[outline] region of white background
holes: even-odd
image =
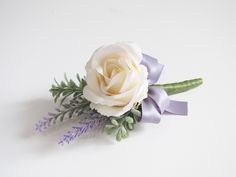
[[[40,177],[51,176],[62,177],[83,176],[115,177],[122,176],[139,177],[143,176],[156,177],[236,177],[236,118],[235,114],[236,38],[236,2],[225,0],[198,0],[194,1],[148,0],[101,0],[97,1],[87,0],[40,0],[36,1],[0,0],[0,177]],[[160,82],[178,81],[198,77],[204,77],[204,85],[192,91],[174,96],[171,98],[189,101],[189,113],[188,117],[174,116],[163,116],[160,124],[140,124],[135,131],[130,134],[129,138],[118,143],[113,138],[106,135],[92,135],[86,138],[78,139],[73,143],[62,147],[57,144],[59,138],[71,127],[73,122],[58,125],[43,134],[37,134],[34,130],[34,124],[49,111],[53,111],[54,105],[49,90],[54,77],[61,80],[65,71],[70,77],[75,78],[76,73],[85,74],[84,66],[94,50],[101,45],[118,41],[134,41],[142,47],[144,52],[158,58],[165,66]]]

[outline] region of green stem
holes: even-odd
[[[196,79],[188,80],[181,82],[172,83],[164,84],[154,84],[154,86],[162,87],[167,93],[169,95],[177,94],[183,92],[187,91],[196,87],[197,87],[203,83],[203,82],[202,78],[198,78]]]

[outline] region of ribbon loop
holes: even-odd
[[[151,85],[158,81],[164,66],[163,65],[158,63],[157,59],[154,58],[145,54],[143,54],[143,59],[141,63],[142,64],[147,67],[148,73],[149,84],[148,93],[148,97],[142,101],[142,113],[141,122],[144,122],[159,123],[161,119],[161,114],[165,113],[166,112],[179,115],[187,115],[187,102],[178,101],[170,100],[166,92],[163,88],[157,87]]]
[[[148,55],[144,54],[143,55],[143,60],[141,61],[141,65],[142,64],[147,67],[148,72],[148,76],[149,82],[150,85],[156,83],[158,81],[164,66],[164,65],[158,63],[158,60]]]
[[[149,98],[147,98],[142,101],[142,106],[141,104],[142,110],[142,115],[141,122],[142,122],[151,123],[149,122],[155,123],[159,123],[161,119],[161,115],[153,103],[153,100],[152,99],[148,97]]]
[[[152,86],[149,86],[148,94],[148,98],[149,96],[154,102],[158,108],[160,113],[162,114],[166,109],[167,108],[168,108],[170,101],[167,94],[164,89]]]

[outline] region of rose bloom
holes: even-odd
[[[86,66],[86,70],[87,74],[85,79],[86,79],[87,84],[84,89],[83,92],[84,97],[91,102],[90,107],[96,110],[101,114],[107,116],[120,116],[130,110],[135,104],[140,102],[147,97],[148,87],[148,82],[147,78],[148,74],[146,66],[140,64],[143,57],[141,49],[133,43],[124,42],[114,43],[116,44],[106,45],[101,47],[96,50],[88,62]]]

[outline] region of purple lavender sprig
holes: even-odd
[[[66,73],[64,76],[65,80],[58,83],[55,79],[55,84],[52,84],[50,91],[53,97],[55,102],[59,101],[60,98],[60,106],[57,110],[56,108],[56,113],[49,113],[48,117],[45,117],[37,123],[36,124],[36,131],[42,132],[44,130],[48,128],[53,124],[55,124],[57,120],[63,121],[65,117],[70,118],[77,117],[81,115],[85,112],[90,109],[89,104],[91,103],[84,98],[83,97],[83,89],[86,85],[86,81],[85,80],[80,78],[78,74],[77,75],[77,83],[72,80],[67,78]]]
[[[72,129],[65,134],[63,136],[58,143],[58,144],[63,145],[66,143],[68,144],[72,141],[81,136],[81,135],[86,133],[92,130],[97,129],[103,129],[105,125],[105,124],[108,120],[108,118],[99,114],[96,112],[90,111],[92,112],[88,114],[88,117],[83,118],[85,119],[80,120],[77,126],[73,126]]]
[[[58,118],[61,122],[66,118],[68,118],[70,119],[74,117],[78,117],[91,108],[89,106],[90,103],[85,99],[80,97],[77,97],[70,100],[69,103],[66,103],[62,104],[60,108],[56,109],[56,113],[48,113],[48,116],[45,117],[41,120],[36,123],[36,131],[41,132],[45,130],[50,127],[57,122]]]
[[[35,124],[35,128],[37,132],[42,132],[53,125],[53,124],[57,123],[55,121],[55,114],[51,113],[48,113],[48,117],[43,117],[42,120],[39,121]]]

